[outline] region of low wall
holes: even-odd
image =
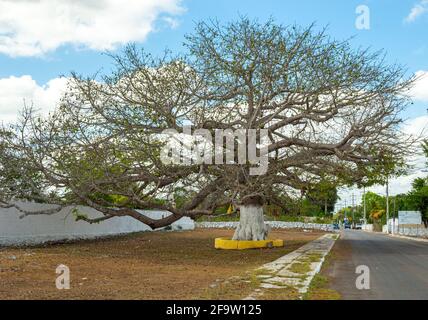
[[[428,229],[422,226],[418,228],[408,227],[403,227],[399,226],[397,231],[395,232],[401,235],[407,236],[420,237],[424,238],[428,238]]]
[[[295,222],[273,221],[267,221],[266,223],[274,229],[302,229],[319,230],[332,232],[335,231],[332,225],[328,224],[305,223],[301,222]],[[202,228],[218,228],[235,229],[238,225],[239,222],[197,222],[195,227]]]
[[[373,224],[365,224],[362,226],[362,230],[367,231],[373,231]]]
[[[389,227],[389,232],[392,233],[407,236],[417,237],[428,238],[428,229],[423,225],[399,225],[397,219],[391,219],[388,221]],[[388,233],[388,230],[387,225],[383,225],[382,230],[383,233]]]
[[[89,239],[145,231],[151,231],[150,227],[130,217],[117,217],[95,224],[90,224],[83,221],[75,221],[75,218],[71,212],[70,208],[65,208],[58,213],[51,215],[31,215],[20,219],[20,212],[13,208],[7,209],[0,209],[0,245],[31,245],[54,241]],[[190,230],[194,229],[195,225],[193,220],[189,218],[182,218],[171,225],[171,230]],[[140,212],[157,220],[172,213],[165,211],[149,211],[145,210]],[[100,212],[88,207],[78,207],[79,211],[91,218],[102,216]],[[27,210],[37,210],[43,208],[50,208],[46,205],[30,203],[19,203]]]

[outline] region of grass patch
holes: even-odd
[[[309,277],[306,275],[296,275],[298,276],[294,275],[296,276],[288,276],[285,278],[298,279],[299,279],[303,281],[307,279]]]
[[[262,275],[272,276],[275,275],[275,272],[271,270],[269,270],[265,268],[261,268],[257,269],[252,273],[257,276]]]
[[[305,274],[311,271],[310,265],[309,262],[295,262],[290,266],[288,270],[294,273],[301,274]]]
[[[320,274],[316,274],[313,278],[311,282],[311,286],[315,288],[320,288],[324,286],[328,283],[328,278]]]
[[[340,300],[341,298],[340,293],[330,288],[329,278],[325,275],[323,273],[328,267],[334,257],[331,251],[325,258],[323,265],[320,272],[314,276],[311,282],[307,292],[303,297],[304,300]]]
[[[278,289],[265,289],[263,290],[263,294],[257,299],[261,300],[299,300],[300,298],[300,294],[298,290],[298,289],[289,286],[284,288]]]
[[[316,274],[311,282],[308,292],[304,295],[303,299],[308,300],[340,300],[341,298],[340,294],[336,291],[328,288],[328,284],[329,282],[328,278],[320,274]]]
[[[278,281],[269,281],[269,285],[270,284],[281,287],[287,286],[282,282]]]
[[[312,263],[321,261],[322,257],[322,255],[318,253],[312,253],[314,254],[309,254],[304,256],[303,258],[299,258],[298,261],[303,262],[305,262]]]
[[[261,283],[261,281],[257,276],[255,273],[251,273],[250,276],[250,280],[249,280],[252,288],[256,288],[260,287]]]

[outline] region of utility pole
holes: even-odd
[[[392,234],[394,234],[395,230],[396,209],[396,194],[393,199],[393,219]]]
[[[389,178],[387,175],[386,180],[386,208],[387,230],[388,235],[389,233]]]
[[[346,211],[347,207],[347,201],[345,198],[344,204],[345,202],[344,217],[345,222],[347,219],[347,209]]]
[[[365,186],[363,186],[363,208],[364,220],[364,224],[367,224],[366,213],[366,201]]]
[[[352,195],[352,224],[355,225],[355,200],[354,202],[355,196],[353,192]]]

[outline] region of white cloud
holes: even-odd
[[[410,96],[415,100],[428,102],[428,71],[419,70],[415,74],[417,78],[418,76],[418,80],[410,91]]]
[[[12,56],[32,56],[41,55],[54,50],[63,45],[70,44],[75,46],[97,50],[110,50],[119,45],[135,41],[143,41],[155,27],[155,21],[159,18],[170,26],[175,27],[177,22],[174,18],[184,10],[181,6],[181,0],[40,0],[0,0],[0,52]]]
[[[0,79],[0,122],[7,123],[14,122],[17,118],[19,111],[24,107],[24,102],[27,104],[33,104],[35,108],[39,110],[44,114],[54,109],[65,90],[67,82],[67,78],[57,78],[50,80],[47,84],[42,86],[38,85],[34,79],[30,75],[26,75],[19,77],[12,77]]]
[[[405,22],[409,23],[413,22],[418,18],[424,14],[428,12],[428,0],[421,0],[421,1],[413,6],[410,12],[406,18],[405,17]]]
[[[428,128],[428,115],[423,115],[425,116],[420,116],[406,121],[402,127],[402,131],[406,134],[416,136],[420,136],[421,134],[427,138],[428,138],[427,132]]]

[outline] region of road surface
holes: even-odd
[[[428,242],[422,242],[397,238],[382,234],[372,233],[356,230],[344,230],[333,251],[332,260],[327,272],[332,279],[330,287],[340,293],[343,299],[349,300],[374,299],[400,300],[417,299],[428,300]],[[358,265],[364,265],[370,268],[370,290],[357,290],[356,285],[356,280],[359,275],[355,273]]]

